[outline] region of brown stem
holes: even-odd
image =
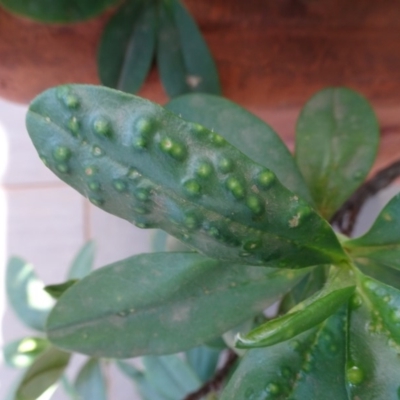
[[[229,350],[228,356],[226,361],[222,368],[218,370],[214,376],[210,380],[205,383],[196,391],[191,393],[184,398],[184,400],[200,400],[209,393],[218,391],[231,369],[238,357],[236,353],[231,350]]]
[[[362,207],[367,200],[389,185],[400,176],[400,160],[393,163],[387,167],[377,172],[375,176],[363,184],[337,212],[332,219],[331,223],[336,225],[342,233],[350,236],[353,231],[357,217]]]

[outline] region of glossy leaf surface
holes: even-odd
[[[285,315],[272,320],[258,327],[249,333],[244,337],[238,336],[237,347],[242,348],[247,348],[269,346],[289,339],[321,323],[338,310],[350,297],[353,293],[355,288],[355,281],[349,270],[344,267],[331,267],[331,272],[326,284],[323,289],[293,308]]]
[[[54,303],[53,299],[43,290],[44,285],[37,277],[32,265],[17,257],[13,257],[8,261],[6,276],[6,287],[8,299],[15,312],[23,323],[29,327],[40,331],[44,329],[44,325],[50,309]]]
[[[159,32],[157,50],[157,57],[158,67],[163,85],[166,91],[171,98],[189,92],[204,92],[216,94],[220,94],[221,90],[217,70],[214,61],[206,44],[194,20],[179,0],[163,0],[159,5]]]
[[[39,21],[44,22],[58,23],[63,22],[70,22],[88,19],[100,13],[112,5],[118,3],[118,0],[80,0],[78,2],[67,0],[0,0],[0,4],[11,12]]]
[[[156,36],[156,9],[153,1],[143,0],[136,1],[127,1],[110,20],[105,28],[101,40],[98,56],[99,73],[101,81],[104,85],[124,91],[134,93],[138,91],[142,85],[150,69],[155,52]]]
[[[68,273],[68,280],[74,280],[81,279],[90,273],[93,267],[95,255],[95,245],[93,241],[88,241],[79,251],[72,263]]]
[[[346,257],[329,225],[308,204],[281,185],[275,175],[263,166],[255,163],[217,134],[197,124],[185,121],[153,103],[137,97],[102,87],[79,86],[64,86],[46,91],[32,103],[27,118],[27,127],[41,158],[59,177],[90,199],[92,203],[109,212],[134,223],[140,227],[158,227],[211,257],[253,265],[258,264],[293,268],[341,261]]]
[[[347,378],[350,384],[349,389],[350,397],[366,400],[384,399],[391,400],[398,400],[400,386],[399,382],[400,358],[400,291],[373,279],[359,275],[360,282],[357,301],[353,302],[353,311],[351,315],[349,333],[350,337],[347,367]]]
[[[250,350],[246,353],[222,394],[221,400],[262,400],[266,399],[283,400],[295,399],[320,400],[348,400],[345,383],[346,342],[345,338],[346,322],[346,308],[342,309],[318,326],[301,334],[293,340],[284,342],[270,347]]]
[[[328,88],[319,92],[310,99],[302,109],[296,128],[296,160],[322,215],[328,219],[335,213],[365,179],[371,168],[376,156],[379,139],[379,129],[378,122],[373,110],[367,100],[359,94],[347,88]]]
[[[147,354],[167,354],[189,349],[221,335],[232,327],[264,310],[286,292],[306,274],[309,270],[283,271],[218,262],[195,253],[156,253],[136,256],[95,271],[72,287],[61,297],[49,316],[47,330],[49,339],[59,347],[91,355],[104,357],[127,358]]]
[[[346,241],[344,244],[354,259],[359,259],[366,258],[383,268],[388,267],[395,268],[400,270],[400,194],[397,194],[383,209],[369,231],[364,235],[358,238]]]
[[[254,161],[274,172],[283,185],[309,202],[313,201],[305,182],[291,154],[281,139],[268,124],[238,105],[224,98],[204,93],[194,93],[181,96],[171,100],[165,107],[188,121],[198,123],[221,135],[230,143]]]
[[[75,389],[77,394],[80,399],[89,400],[107,400],[107,393],[106,386],[101,367],[100,361],[96,359],[89,359],[83,366],[79,372],[75,382]]]
[[[37,356],[41,354],[49,345],[49,343],[46,339],[35,337],[28,337],[11,342],[5,345],[2,350],[4,360],[7,365],[11,367],[20,368],[25,368],[29,366],[33,363]]]
[[[55,384],[61,377],[69,361],[70,354],[57,349],[53,347],[50,347],[36,359],[26,372],[16,392],[16,400],[29,400],[36,399],[48,390],[51,391]]]

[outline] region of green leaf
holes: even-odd
[[[398,400],[400,385],[399,381],[400,361],[400,291],[373,279],[364,277],[359,275],[360,282],[357,299],[353,303],[353,310],[351,314],[349,334],[350,340],[348,347],[347,378],[349,384],[349,391],[351,398],[359,398],[365,400],[385,399],[390,400]]]
[[[146,374],[148,381],[153,388],[167,399],[184,399],[186,395],[198,389],[201,384],[201,382],[189,365],[182,360],[178,355],[170,355],[169,356],[155,357],[143,357],[143,363],[146,369]]]
[[[350,297],[353,293],[355,288],[355,283],[352,272],[346,266],[336,267],[332,266],[328,280],[324,288],[303,302],[299,304],[292,309],[285,315],[269,321],[253,330],[244,337],[238,336],[236,347],[243,348],[262,347],[272,345],[289,339],[321,323],[338,310]]]
[[[79,400],[78,395],[74,386],[66,375],[64,374],[61,379],[61,383],[65,393],[73,400]]]
[[[98,63],[100,79],[103,84],[126,92],[136,93],[143,84],[150,69],[155,52],[156,36],[156,11],[154,1],[143,0],[131,1],[126,2],[113,17],[108,23],[103,32],[99,49],[98,58]]]
[[[55,385],[62,375],[70,359],[70,354],[52,347],[50,347],[38,357],[25,373],[23,378],[18,387],[15,400],[31,400],[36,399],[43,394],[55,390]]]
[[[93,241],[88,241],[79,251],[72,263],[69,271],[67,276],[68,280],[76,280],[81,279],[90,273],[93,267],[95,255],[95,245]]]
[[[107,400],[107,390],[103,375],[101,369],[101,364],[99,360],[95,359],[89,359],[83,366],[79,372],[75,382],[75,389],[78,395],[78,399],[85,400]]]
[[[209,129],[218,133],[252,160],[274,172],[283,185],[312,204],[312,200],[307,186],[291,154],[281,139],[268,124],[238,105],[224,98],[204,93],[194,93],[181,96],[170,101],[166,106],[168,110],[178,115],[186,120],[201,124]]]
[[[221,352],[220,350],[208,347],[209,346],[200,346],[191,349],[186,352],[186,358],[189,364],[203,383],[212,378],[216,370]]]
[[[54,303],[53,299],[43,290],[43,283],[37,278],[32,265],[17,257],[11,257],[7,265],[6,280],[6,289],[8,299],[15,312],[23,323],[27,326],[36,330],[40,331],[44,330],[44,325],[49,312]]]
[[[117,359],[116,364],[122,373],[132,379],[140,394],[142,400],[169,400],[157,391],[151,384],[148,380],[147,374],[137,369],[132,365],[126,362],[121,361]]]
[[[319,92],[310,99],[302,109],[296,128],[296,160],[322,215],[328,219],[332,216],[365,179],[375,159],[379,141],[379,125],[373,110],[367,100],[359,94],[347,88],[328,88]]]
[[[97,15],[104,11],[107,8],[119,2],[119,0],[81,0],[77,1],[65,0],[0,0],[0,4],[11,12],[36,20],[41,22],[54,23],[63,23],[84,20],[88,19]]]
[[[373,261],[377,265],[383,268],[388,267],[394,268],[400,270],[400,192],[385,206],[369,231],[364,235],[358,238],[347,240],[344,244],[354,260],[366,258]]]
[[[246,353],[222,394],[221,400],[251,400],[255,399],[282,400],[294,399],[309,400],[343,400],[348,399],[345,386],[344,366],[346,361],[346,343],[345,336],[347,307],[343,308],[320,325],[299,335],[296,339],[265,348],[251,350]]]
[[[76,283],[78,280],[73,279],[60,284],[50,285],[44,287],[44,289],[49,295],[55,299],[59,299],[63,293]]]
[[[209,256],[234,262],[296,268],[341,261],[347,258],[331,228],[308,204],[281,185],[273,173],[264,167],[252,161],[217,134],[197,124],[187,122],[153,103],[134,96],[102,87],[76,85],[50,89],[33,101],[27,116],[27,127],[41,158],[62,179],[104,210],[143,227],[160,228]]]
[[[169,96],[173,97],[190,92],[206,92],[220,95],[221,91],[217,70],[214,61],[206,44],[194,20],[182,4],[177,0],[163,0],[159,6],[159,33],[157,51],[157,59],[161,80]]]
[[[303,277],[309,270],[283,271],[218,262],[195,253],[158,253],[135,256],[95,271],[69,289],[59,300],[49,316],[47,330],[49,339],[59,347],[99,357],[127,358],[147,354],[165,354],[179,352],[202,344],[220,335],[241,322],[257,314],[273,303]]]
[[[326,266],[317,266],[292,289],[283,298],[279,308],[279,314],[284,314],[294,307],[299,303],[313,295],[318,291],[322,289],[326,281]]]
[[[161,230],[155,230],[152,239],[152,249],[151,247],[152,252],[162,252],[166,251],[173,252],[189,252],[194,251],[186,245],[181,241],[169,235],[165,232]]]
[[[49,346],[49,342],[45,339],[36,337],[27,337],[12,342],[5,345],[2,350],[3,354],[3,358],[6,364],[11,367],[20,368],[25,368],[29,366],[33,363],[37,356],[41,354]]]

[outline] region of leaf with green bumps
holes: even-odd
[[[107,8],[119,2],[119,0],[81,0],[77,1],[65,0],[0,0],[0,5],[12,12],[41,22],[54,23],[63,23],[84,20],[88,19],[97,15],[104,11]]]
[[[61,348],[99,357],[127,358],[148,354],[169,354],[195,347],[215,338],[241,322],[257,314],[273,303],[303,277],[309,270],[277,270],[224,263],[193,253],[154,253],[132,257],[95,271],[70,288],[59,300],[50,314],[47,324],[48,339]]]
[[[49,347],[49,343],[46,339],[35,337],[28,337],[11,342],[5,345],[2,350],[4,360],[7,365],[11,367],[20,368],[24,368],[29,367],[40,354]]]
[[[251,350],[246,353],[222,394],[221,400],[251,400],[255,399],[282,400],[294,399],[321,400],[343,400],[348,399],[345,385],[346,340],[345,336],[347,307],[341,309],[320,325],[299,335],[296,339],[265,348]]]
[[[254,161],[274,172],[283,185],[309,202],[313,202],[307,186],[291,154],[281,139],[268,124],[238,105],[222,97],[201,93],[192,93],[173,99],[167,104],[166,108],[188,121],[198,123],[221,135],[230,143]]]
[[[369,231],[361,237],[344,242],[344,245],[348,250],[352,258],[356,260],[361,259],[367,259],[384,269],[387,267],[400,270],[400,194],[397,194],[383,209]]]
[[[347,365],[347,379],[349,383],[349,393],[352,398],[359,398],[365,400],[385,399],[390,400],[398,400],[400,385],[399,379],[400,363],[400,291],[377,281],[359,274],[360,283],[358,287],[357,297],[352,301],[352,311],[350,320]]]
[[[88,241],[79,251],[77,255],[73,261],[70,268],[68,272],[68,280],[74,280],[81,279],[89,274],[93,267],[95,255],[95,245],[93,241]]]
[[[77,394],[80,399],[85,400],[107,400],[107,394],[106,385],[101,368],[101,364],[99,360],[95,359],[89,359],[82,367],[77,376],[75,383],[75,389]]]
[[[217,70],[214,61],[206,44],[194,20],[179,0],[163,0],[159,6],[159,33],[157,51],[157,61],[161,79],[166,91],[171,98],[189,92],[207,92],[219,95],[221,91]]]
[[[25,373],[23,378],[18,387],[16,393],[15,400],[30,400],[39,398],[42,394],[51,392],[56,389],[55,385],[62,375],[69,362],[70,354],[57,349],[53,347],[50,347],[38,357]]]
[[[366,178],[375,159],[379,141],[379,125],[374,112],[367,100],[359,94],[347,88],[328,88],[319,92],[310,99],[302,109],[296,128],[296,160],[322,215],[328,219],[332,216]]]
[[[63,294],[63,293],[76,283],[79,280],[73,279],[60,284],[50,285],[44,287],[44,289],[49,295],[55,299],[59,299]]]
[[[98,62],[100,79],[103,84],[126,92],[134,93],[138,91],[144,82],[149,71],[155,54],[156,34],[156,9],[153,1],[141,0],[126,2],[108,23],[103,32],[98,55]]]
[[[8,299],[15,312],[24,324],[33,329],[40,331],[44,330],[44,325],[49,312],[54,303],[53,299],[43,290],[44,285],[37,277],[32,265],[17,257],[12,257],[7,264],[6,279],[6,289]]]
[[[355,288],[355,281],[350,270],[346,266],[336,267],[332,267],[327,282],[323,289],[293,308],[285,315],[269,321],[253,330],[244,337],[239,335],[237,341],[236,346],[240,348],[248,348],[269,346],[290,339],[299,334],[321,323],[338,310],[350,297],[353,293]]]
[[[28,130],[42,160],[62,179],[104,210],[132,222],[143,228],[160,228],[209,256],[237,263],[297,268],[342,261],[347,258],[331,228],[305,201],[282,186],[273,172],[249,159],[221,136],[195,123],[187,122],[155,104],[135,96],[102,87],[76,85],[72,87],[64,86],[46,91],[31,104],[27,117]]]

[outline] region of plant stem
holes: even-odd
[[[359,188],[343,205],[336,213],[331,220],[331,223],[337,225],[341,233],[350,236],[352,233],[360,210],[367,200],[389,185],[400,176],[400,160],[399,160],[384,168],[377,172],[375,176],[361,186]]]
[[[210,380],[206,382],[196,391],[191,393],[184,398],[184,400],[200,400],[209,393],[217,391],[220,387],[236,361],[238,357],[236,353],[231,350],[229,350],[228,356],[224,365],[216,373]]]

